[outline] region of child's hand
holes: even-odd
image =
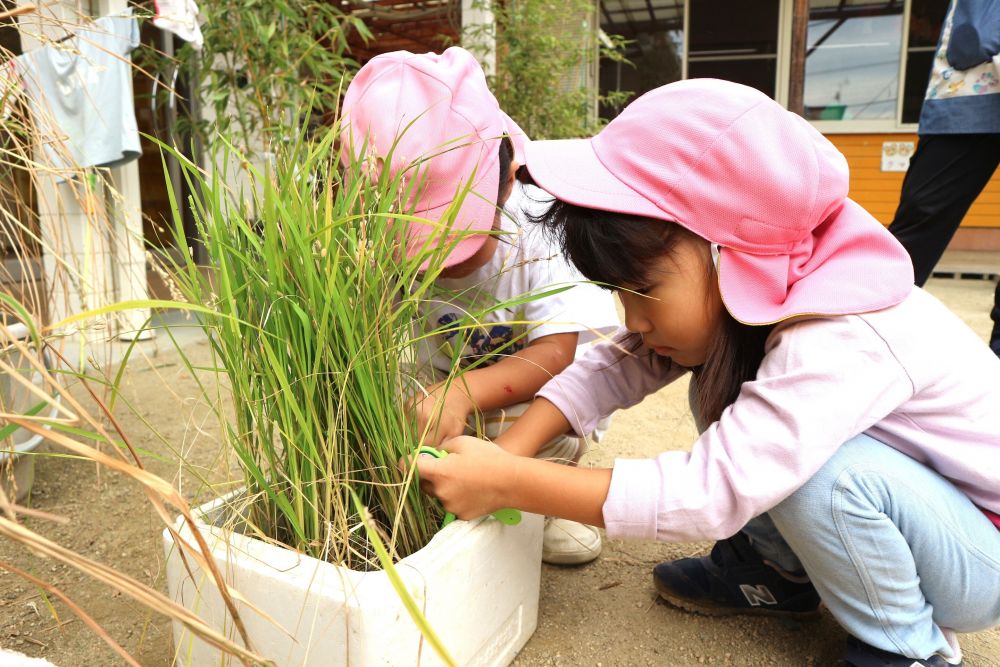
[[[444,441],[464,434],[469,417],[475,407],[469,397],[458,387],[453,384],[450,389],[443,383],[432,386],[426,397],[419,397],[410,407],[416,422],[417,434],[422,436],[421,444],[437,447]]]
[[[414,457],[422,490],[438,498],[446,509],[461,519],[468,520],[489,514],[508,505],[503,499],[519,457],[509,454],[492,443],[469,436],[463,436],[446,441],[441,448],[449,452],[448,456],[437,458],[425,455]]]

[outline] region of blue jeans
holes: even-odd
[[[863,434],[845,443],[814,477],[768,513],[751,521],[744,529],[758,553],[790,572],[805,570],[832,615],[851,634],[870,645],[912,658],[924,659],[937,652],[949,659],[956,656],[942,629],[964,632],[980,631],[1000,624],[1000,531],[954,485],[923,464]]]

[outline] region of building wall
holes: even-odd
[[[896,142],[917,141],[916,134],[883,133],[875,134],[825,134],[847,157],[851,173],[849,195],[887,226],[891,222],[897,206],[904,176],[904,172],[887,172],[881,170],[882,145],[886,141]],[[969,211],[949,248],[955,250],[1000,250],[1000,171],[998,171]]]

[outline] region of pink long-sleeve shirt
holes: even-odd
[[[723,539],[737,532],[748,520],[772,508],[807,481],[848,440],[862,432],[903,452],[947,477],[1000,527],[1000,411],[1000,359],[964,323],[935,298],[917,287],[902,303],[884,310],[865,314],[792,320],[776,326],[766,342],[766,353],[755,380],[744,384],[737,400],[694,443],[690,452],[665,452],[650,460],[616,459],[603,515],[609,537],[685,541]],[[579,435],[591,432],[600,418],[634,404],[688,371],[643,349],[621,360],[617,349],[605,343],[593,349],[544,386],[538,395],[557,405]]]

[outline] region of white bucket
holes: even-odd
[[[33,484],[35,457],[32,453],[42,442],[43,437],[19,427],[0,442],[0,484],[8,497],[18,502],[27,496]],[[0,377],[0,408],[3,412],[20,414],[37,413],[39,408],[44,409],[39,398],[4,372]],[[5,362],[30,379],[33,384],[41,388],[43,380],[40,374],[30,365],[22,351],[10,344],[0,333],[0,352]],[[21,323],[14,323],[7,326],[12,338],[23,341],[29,337],[28,327]],[[48,416],[54,417],[57,411],[53,405]],[[46,355],[45,360],[48,367],[48,359]],[[0,427],[7,425],[0,422]]]

